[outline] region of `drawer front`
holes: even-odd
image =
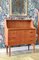
[[[31,44],[36,43],[36,40],[27,40],[23,42],[26,44]]]
[[[25,42],[27,40],[36,40],[36,36],[26,36],[28,37],[25,36],[24,38]]]
[[[8,31],[8,36],[11,37],[22,37],[26,36],[26,37],[30,35],[31,36],[32,36],[36,35],[36,31],[34,30],[15,30],[17,31],[11,30],[13,31]]]
[[[14,39],[11,40],[10,41],[9,39],[8,44],[12,46],[16,45],[16,40]]]
[[[35,40],[36,39],[36,35],[27,35],[29,36],[24,36],[25,39],[30,40],[30,39]]]
[[[24,33],[25,31],[25,35],[35,35],[36,34],[36,30],[25,30]]]
[[[12,37],[10,38],[16,37],[16,31],[12,30],[13,31],[8,31],[8,37]]]

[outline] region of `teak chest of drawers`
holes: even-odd
[[[32,44],[33,45],[33,49],[35,49],[36,37],[36,30],[34,26],[33,27],[33,23],[32,20],[5,20],[5,43],[7,50],[7,54],[8,52],[8,46],[9,48],[9,55],[11,55],[11,52],[10,47],[12,46],[25,44]]]

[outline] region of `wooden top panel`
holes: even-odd
[[[33,26],[32,20],[6,20],[7,26],[8,28],[19,29],[24,29],[35,28],[31,26]],[[32,23],[32,24],[31,25],[31,23]]]

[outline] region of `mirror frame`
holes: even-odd
[[[10,4],[9,2],[9,15],[11,16],[16,15],[12,13],[12,0],[9,0]],[[27,16],[28,14],[28,0],[26,0],[26,14],[20,14],[17,16]]]

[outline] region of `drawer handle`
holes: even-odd
[[[32,33],[34,32],[29,32]]]

